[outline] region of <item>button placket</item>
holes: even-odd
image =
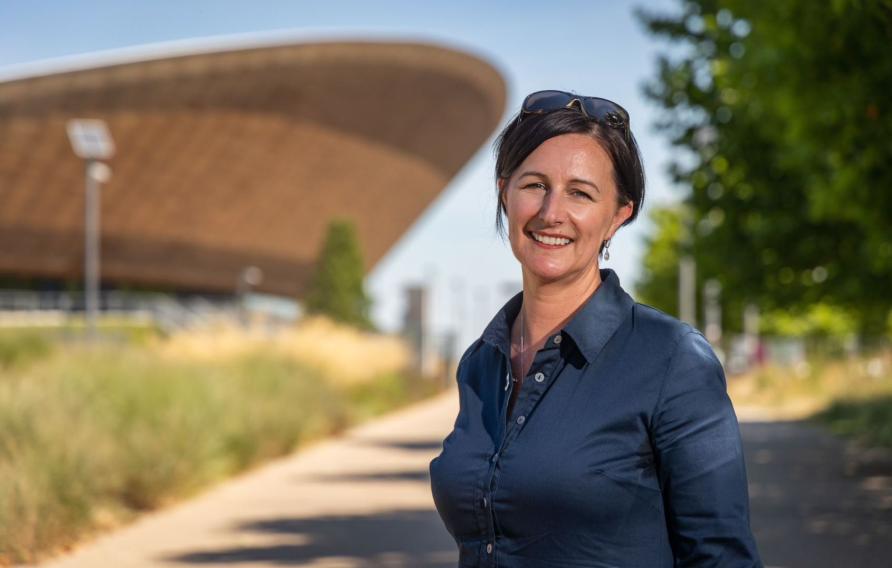
[[[561,368],[561,361],[559,351],[553,340],[546,343],[546,347],[539,351],[531,366],[531,370],[536,369],[542,369],[526,376],[532,379],[535,384],[535,388],[529,389],[522,389],[515,406],[514,412],[516,417],[509,425],[501,450],[504,451],[510,441],[518,434],[525,422],[544,394],[545,388],[548,383],[548,377],[559,373]]]
[[[530,384],[521,388],[510,417],[506,416],[510,389],[503,392],[501,421],[503,429],[499,441],[495,444],[490,455],[484,486],[478,498],[475,508],[482,522],[478,553],[481,566],[491,566],[499,561],[495,549],[499,521],[493,500],[499,496],[499,480],[505,467],[504,456],[510,458],[511,445],[526,427],[525,423],[544,396],[548,388],[561,372],[566,362],[561,356],[562,352],[560,334],[552,337],[536,355],[526,376]],[[503,381],[498,387],[505,386]],[[505,365],[509,364],[506,356]],[[509,465],[514,462],[509,459]],[[536,426],[532,422],[530,427]]]
[[[483,536],[486,539],[491,546],[495,539],[495,512],[493,509],[490,497],[493,493],[498,475],[499,466],[498,462],[505,449],[507,437],[498,448],[496,448],[490,459],[490,464],[483,489],[478,502],[480,506],[478,510],[484,519]],[[488,558],[495,558],[491,556],[487,553]]]

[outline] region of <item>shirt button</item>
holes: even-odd
[[[539,383],[543,382],[545,380],[545,376],[543,373],[539,372],[534,376],[535,381]]]
[[[522,425],[525,421],[525,417],[522,415],[516,419],[516,423],[519,425]]]
[[[486,550],[488,554],[490,554],[492,553],[493,547],[492,543],[488,543],[486,547]]]
[[[558,335],[554,337],[553,342],[554,344],[558,345],[560,344],[562,340],[562,336],[560,335]]]

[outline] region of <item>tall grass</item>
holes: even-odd
[[[71,544],[90,532],[120,523],[138,513],[190,495],[206,485],[266,459],[289,452],[304,441],[338,431],[349,424],[434,392],[434,381],[415,380],[394,369],[360,381],[338,378],[281,351],[260,345],[211,358],[165,357],[163,344],[148,346],[124,344],[92,347],[55,345],[40,360],[0,369],[0,564],[33,560]]]
[[[794,419],[809,418],[825,423],[838,433],[856,438],[870,445],[892,447],[892,353],[887,351],[860,358],[813,359],[796,367],[764,367],[745,375],[729,380],[729,393],[737,406],[757,407],[769,410],[775,417]]]
[[[869,398],[892,393],[892,353],[880,353],[869,357],[851,358],[826,358],[814,357],[795,366],[763,366],[741,376],[733,377],[729,380],[729,393],[736,404],[759,406],[775,410],[790,417],[804,417],[823,410],[835,401],[847,398]]]
[[[836,401],[823,411],[815,417],[828,424],[835,431],[840,434],[854,437],[868,445],[892,449],[892,393],[873,399],[847,399]]]
[[[50,340],[43,334],[30,329],[22,331],[9,329],[0,329],[0,370],[28,363],[42,358],[48,355],[52,347]]]
[[[394,337],[366,332],[347,326],[338,324],[324,317],[312,317],[302,320],[300,325],[271,335],[258,328],[247,331],[238,327],[225,326],[175,334],[157,345],[157,352],[165,357],[178,360],[209,361],[240,355],[258,350],[275,353],[300,362],[343,384],[357,384],[385,374],[404,369],[411,362],[411,354],[407,345]]]

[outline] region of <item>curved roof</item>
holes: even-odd
[[[271,46],[185,55],[0,81],[0,273],[65,278],[83,274],[84,164],[72,153],[65,130],[69,118],[103,118],[108,124],[118,151],[110,162],[114,175],[102,190],[102,281],[213,291],[231,291],[242,268],[254,264],[264,271],[260,292],[301,296],[329,219],[343,216],[355,220],[368,270],[372,268],[496,128],[504,110],[506,85],[490,64],[468,54],[437,46],[415,43],[345,41]]]

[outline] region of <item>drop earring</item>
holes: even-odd
[[[605,261],[609,260],[610,256],[609,252],[610,240],[611,239],[607,239],[604,243],[604,252],[603,257]]]

